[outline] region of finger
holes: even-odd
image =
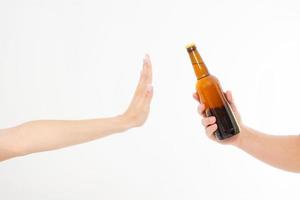
[[[203,104],[199,104],[198,109],[199,114],[203,117],[205,117],[205,105]]]
[[[143,62],[143,66],[141,72],[139,84],[139,86],[144,85],[142,84],[146,83],[147,73],[146,67],[147,69],[146,65],[147,67],[147,62],[146,57],[144,57]]]
[[[133,101],[136,101],[142,97],[143,97],[146,92],[147,86],[147,82],[148,76],[152,76],[152,72],[151,67],[150,65],[150,71],[149,68],[149,64],[151,64],[147,55],[146,55],[143,61],[143,67],[140,74],[140,78],[137,86],[135,92]],[[153,77],[150,77],[150,82],[152,78]]]
[[[153,95],[153,87],[152,85],[148,85],[147,88],[146,94],[144,98],[144,103],[143,101],[144,106],[147,106],[145,107],[150,108],[150,105],[152,101]]]
[[[143,68],[140,73],[140,77],[137,85],[136,88],[134,96],[137,96],[138,92],[141,90],[143,83],[144,85],[145,80],[146,76],[145,78],[145,72]]]
[[[152,84],[152,65],[150,57],[148,54],[146,54],[144,59],[145,61],[145,63],[144,63],[147,76],[147,84]]]
[[[200,102],[200,101],[199,97],[197,93],[195,93],[194,92],[193,97],[196,101]]]
[[[141,86],[145,86],[144,88],[144,90],[147,84],[151,84],[152,80],[152,68],[150,59],[148,55],[146,54],[143,60],[143,74],[144,78],[142,82],[141,81]]]
[[[147,85],[152,84],[152,68],[150,59],[148,55],[145,55],[144,59],[143,60],[143,68],[141,73],[141,77],[139,83],[137,87],[137,91],[144,92],[146,91]]]
[[[145,72],[141,71],[140,79],[137,86],[135,91],[134,94],[132,101],[133,102],[135,102],[139,100],[142,96],[142,91],[141,93],[143,83],[145,78],[146,77],[142,74]]]
[[[203,126],[206,127],[207,127],[216,123],[216,118],[213,116],[205,118],[204,117],[201,121]]]
[[[213,125],[207,127],[206,130],[206,135],[211,139],[215,140],[215,135],[214,134],[217,129],[217,124],[213,124]]]

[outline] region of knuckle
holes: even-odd
[[[212,116],[211,118],[210,116],[210,122],[213,123],[216,121],[216,118]]]
[[[217,130],[217,124],[213,124],[211,127],[213,132]]]

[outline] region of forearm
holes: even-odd
[[[260,160],[275,167],[285,170],[293,172],[300,172],[300,136],[277,136],[261,133],[250,128],[244,127],[246,128],[242,128],[242,131],[240,135],[239,141],[236,146],[255,157]]]
[[[6,148],[14,149],[10,155],[6,153],[6,157],[13,157],[21,155],[26,155],[31,153],[52,150],[90,141],[115,133],[125,131],[130,127],[129,121],[123,116],[118,116],[116,117],[99,119],[85,120],[41,120],[28,122],[6,131],[10,133],[2,136],[3,137],[7,137],[3,140],[7,143],[2,147],[9,146]],[[8,158],[2,158],[3,160]]]

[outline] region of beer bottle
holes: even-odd
[[[197,49],[194,43],[186,46],[187,51],[189,55],[197,78],[196,89],[201,103],[205,104],[205,114],[208,118],[208,116],[214,116],[216,119],[216,123],[218,127],[215,133],[216,139],[222,140],[233,136],[240,133],[239,126],[233,113],[229,105],[219,82],[217,78],[210,74]]]

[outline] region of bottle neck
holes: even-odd
[[[191,46],[190,45],[187,49],[188,52],[195,72],[195,74],[198,80],[204,77],[209,75],[209,72],[207,68],[198,51],[195,45]]]

